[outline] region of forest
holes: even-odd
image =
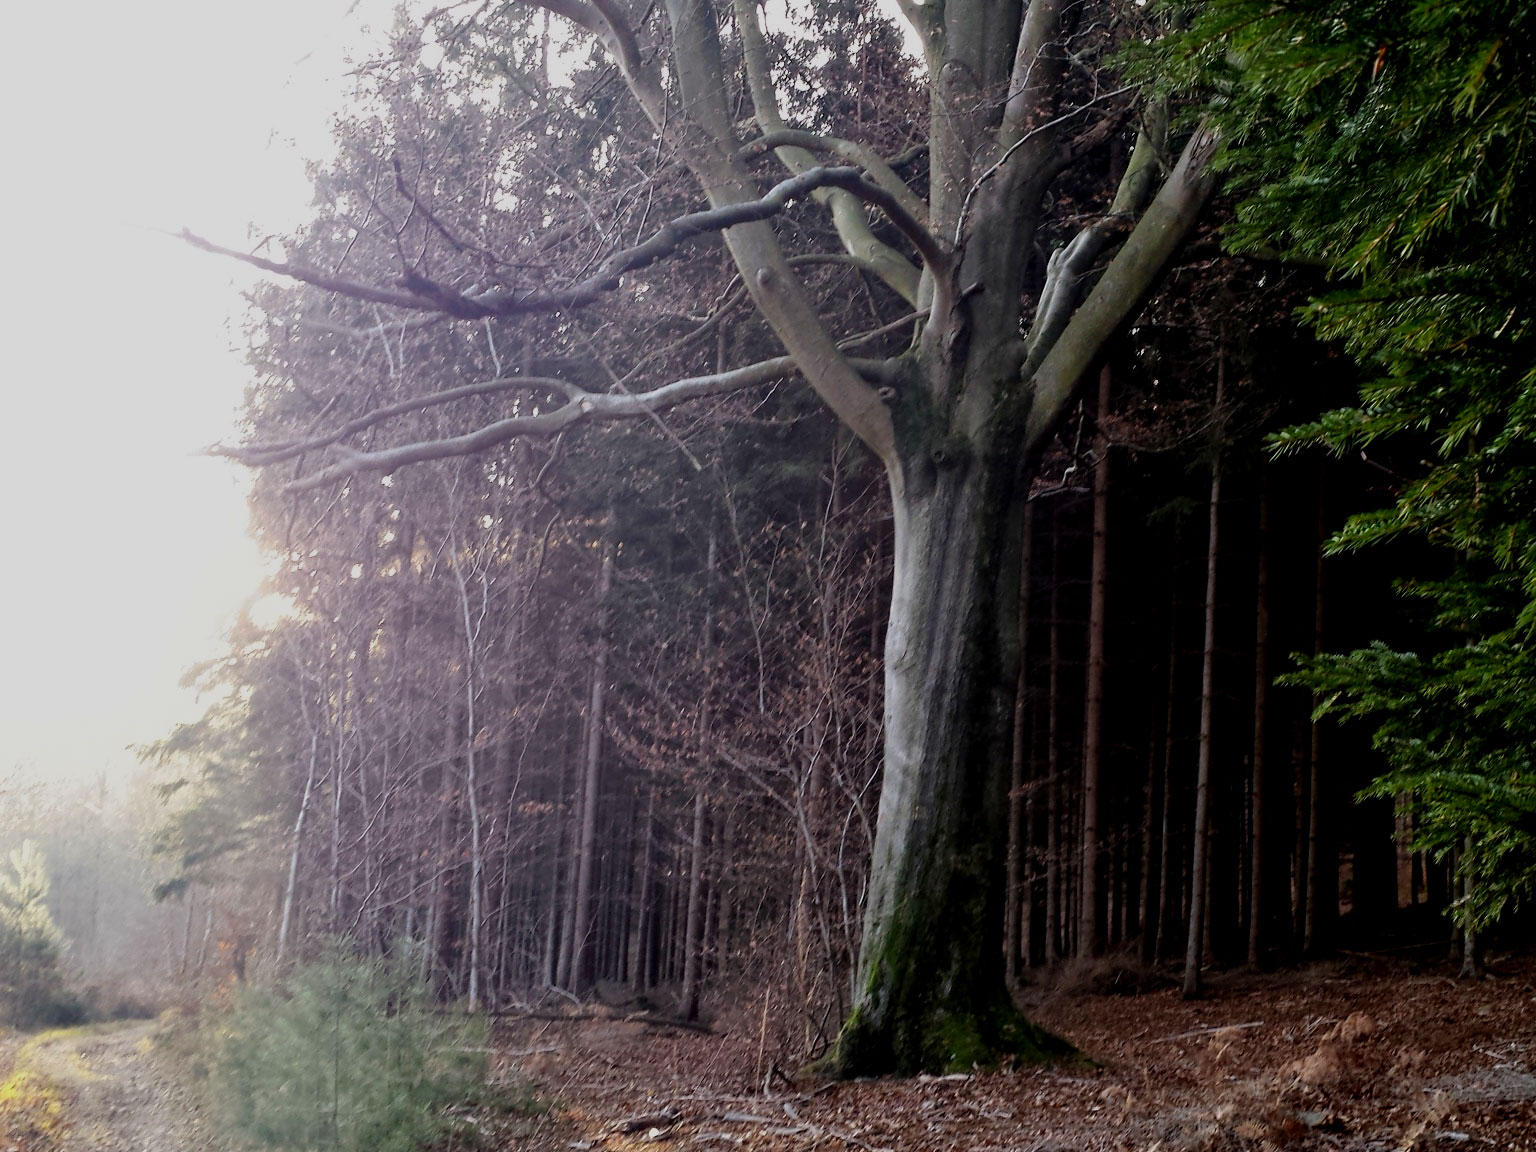
[[[503,1020],[612,1010],[661,1027],[749,1031],[755,1075],[941,1075],[1072,1058],[1071,1011],[1040,1004],[1040,989],[1172,990],[1194,1004],[1220,981],[1348,957],[1433,960],[1468,978],[1530,942],[1536,806],[1530,766],[1536,538],[1532,533],[1529,131],[1536,90],[1521,4],[1013,3],[822,0],[801,4],[547,0],[402,12],[390,53],[360,66],[304,230],[238,247],[188,233],[188,242],[270,273],[250,297],[248,396],[238,437],[214,450],[252,468],[252,529],[273,564],[269,593],[194,677],[210,707],[142,753],[162,805],[154,836],[155,892],[205,933],[198,978],[242,982],[343,953],[407,970],[432,1002]]]

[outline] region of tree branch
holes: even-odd
[[[546,377],[511,377],[485,381],[406,400],[369,412],[321,435],[302,439],[237,446],[213,446],[207,453],[258,467],[293,459],[312,451],[337,446],[342,439],[368,430],[392,418],[468,398],[518,390],[540,390],[565,396],[565,402],[548,411],[505,418],[460,436],[418,441],[374,451],[341,450],[341,458],[315,472],[285,484],[284,492],[303,492],[361,472],[387,473],[412,463],[470,455],[522,436],[551,436],[585,421],[609,421],[655,415],[687,401],[724,394],[794,375],[798,369],[793,357],[782,356],[710,375],[679,379],[643,393],[593,393],[563,379]],[[851,360],[855,369],[878,383],[888,379],[891,369],[885,360]],[[848,340],[851,345],[887,330],[882,329]]]
[[[875,236],[861,205],[845,193],[830,189],[817,192],[816,197],[829,208],[837,232],[846,250],[866,262],[868,268],[915,308],[921,278],[910,262]],[[755,116],[765,133],[780,134],[786,130],[772,81],[767,44],[758,25],[756,0],[734,0],[734,9]],[[803,173],[817,166],[812,150],[787,139],[774,147],[777,157],[793,173]],[[912,219],[926,215],[925,210],[912,211],[910,205],[903,208]],[[893,182],[905,191],[905,186],[887,170]],[[744,150],[738,150],[737,159],[744,158]]]
[[[992,164],[973,182],[966,192],[956,224],[953,243],[958,246],[963,236],[965,222],[971,203],[983,184],[998,174],[1024,145],[1033,139],[1077,116],[1098,104],[1133,90],[1130,85],[1102,94],[1024,133]]]
[[[622,276],[671,256],[687,241],[744,224],[768,219],[820,188],[840,188],[882,209],[927,260],[947,261],[947,255],[928,231],[891,196],[852,167],[817,167],[780,182],[759,199],[701,210],[673,219],[639,244],[612,253],[587,278],[558,291],[520,293],[502,288],[468,295],[407,269],[399,281],[401,290],[386,289],[329,274],[303,264],[273,260],[223,247],[183,229],[182,238],[194,247],[238,260],[257,268],[351,298],[412,310],[434,312],[460,319],[515,316],[585,307],[620,286]]]
[[[771,130],[742,146],[737,153],[738,159],[750,159],[787,146],[802,148],[808,151],[827,153],[865,170],[867,176],[892,195],[917,219],[927,220],[927,204],[903,182],[890,163],[859,142],[835,137],[822,136],[809,131],[784,127]]]
[[[307,438],[253,443],[236,447],[216,445],[207,450],[209,455],[231,458],[248,465],[260,467],[294,458],[305,453],[330,446],[395,417],[425,410],[455,401],[516,390],[542,390],[565,395],[568,402],[574,402],[587,393],[564,380],[548,377],[513,377],[488,380],[400,401],[377,409],[346,422],[323,434]]]
[[[1216,127],[1203,123],[1194,131],[1172,173],[1086,300],[1076,311],[1031,378],[1032,401],[1025,432],[1025,450],[1036,451],[1069,406],[1077,387],[1114,333],[1138,310],[1193,226],[1217,179],[1209,166],[1222,141]]]
[[[285,492],[303,492],[362,472],[387,473],[409,464],[474,454],[521,436],[551,436],[584,421],[607,421],[648,415],[689,400],[718,395],[789,376],[797,370],[792,358],[784,356],[715,374],[674,381],[647,392],[626,394],[590,393],[567,384],[563,389],[571,398],[557,409],[530,415],[509,417],[459,436],[415,442],[369,452],[347,452],[339,461],[285,485]],[[221,453],[243,461],[241,448]]]
[[[1108,213],[1085,227],[1075,238],[1050,256],[1046,279],[1026,342],[1025,374],[1033,371],[1042,362],[1068,324],[1080,299],[1079,286],[1116,237],[1127,233],[1151,193],[1153,181],[1161,165],[1160,157],[1166,131],[1166,107],[1158,104],[1148,124],[1140,133]]]

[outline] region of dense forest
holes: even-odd
[[[1109,972],[1178,964],[1192,996],[1204,970],[1449,938],[1454,910],[1469,971],[1483,930],[1519,933],[1532,844],[1523,680],[1532,589],[1524,440],[1529,385],[1520,243],[1487,244],[1519,229],[1527,59],[1510,59],[1494,13],[1445,40],[1411,76],[1396,46],[1442,39],[1420,4],[1297,38],[1286,14],[1231,0],[1186,21],[1127,5],[905,4],[920,51],[869,5],[825,1],[766,25],[755,5],[562,3],[446,8],[402,22],[392,54],[362,68],[305,230],[239,256],[280,275],[253,294],[246,426],[227,454],[254,467],[253,528],[275,563],[270,600],[197,675],[211,708],[147,752],[164,799],[158,892],[206,920],[209,965],[281,967],[341,940],[361,954],[400,957],[441,997],[478,1012],[595,995],[693,1019],[725,1002],[757,1001],[778,1047],[852,1071],[947,1067],[1025,1040],[992,998],[1073,961]],[[1403,127],[1368,144],[1307,127],[1375,118]]]

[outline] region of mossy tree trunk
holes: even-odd
[[[996,929],[1002,921],[1005,876],[999,865],[1006,816],[1017,661],[1017,545],[1006,518],[991,511],[1017,505],[1017,465],[1005,459],[958,453],[932,466],[920,487],[897,504],[893,614],[887,644],[885,773],[853,1013],[840,1036],[833,1063],[838,1070],[880,1071],[961,1070],[1005,1056],[1036,1060],[1070,1049],[1022,1020],[1008,997]]]

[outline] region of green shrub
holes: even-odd
[[[485,1029],[479,1021],[435,1015],[420,988],[382,966],[351,960],[332,960],[303,967],[275,984],[241,989],[217,1030],[211,1058],[210,1083],[215,1103],[234,1133],[256,1146],[300,1152],[413,1152],[447,1134],[455,1125],[444,1109],[479,1094],[486,1078]]]

